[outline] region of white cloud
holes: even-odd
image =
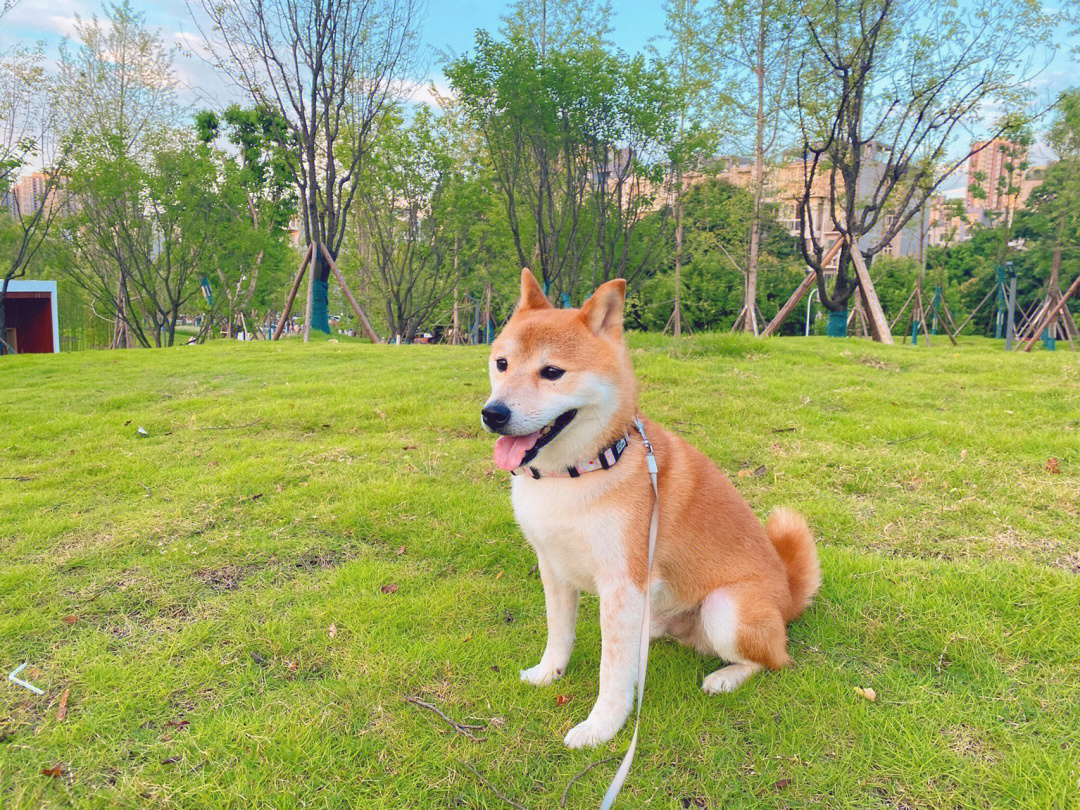
[[[417,104],[423,104],[435,108],[440,108],[439,97],[448,98],[453,96],[453,92],[448,83],[440,79],[419,81],[409,80],[400,83],[400,91],[405,101]]]
[[[184,51],[191,53],[204,59],[209,59],[212,55],[206,45],[202,36],[196,33],[183,31],[177,31],[172,34],[173,41]]]
[[[91,19],[93,10],[78,0],[22,0],[4,17],[4,27],[10,35],[22,38],[47,39],[51,36],[73,36],[76,17]]]

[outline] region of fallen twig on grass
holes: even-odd
[[[460,763],[470,771],[501,800],[519,810],[528,810],[525,806],[511,799],[497,789],[493,784],[467,763]]]
[[[486,737],[477,737],[470,731],[482,729],[484,726],[459,723],[452,719],[434,705],[414,696],[405,696],[404,701],[430,710],[437,714],[456,730],[460,733],[476,742],[482,742],[486,740]]]
[[[560,798],[560,806],[565,807],[569,791],[572,785],[594,768],[605,763],[615,760],[619,756],[611,756],[592,763],[573,777],[566,786]]]
[[[925,437],[931,434],[928,432],[923,433],[895,440],[890,441],[885,444],[889,445],[894,445],[903,443]]]
[[[234,425],[208,426],[195,428],[199,430],[220,430],[241,429],[251,427],[257,425],[261,420],[257,419],[254,421],[246,424]]]

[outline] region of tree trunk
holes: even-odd
[[[316,270],[316,263],[318,255],[318,250],[314,243],[311,248],[312,252],[311,265],[308,276],[308,285],[305,309],[305,316],[303,330],[303,343],[309,342],[310,336],[310,330],[312,323],[312,316],[314,304],[314,294]]]
[[[450,343],[455,345],[461,343],[459,328],[458,288],[455,286],[453,290],[452,327]]]
[[[491,283],[487,283],[485,291],[484,328],[484,343],[487,344],[491,343],[492,337],[490,326],[491,322],[491,309],[492,287]]]
[[[330,332],[327,315],[328,307],[328,283],[330,271],[329,265],[320,254],[319,247],[327,236],[324,232],[323,225],[319,217],[318,203],[319,191],[318,181],[319,169],[313,143],[308,148],[306,157],[309,177],[309,184],[306,189],[307,197],[308,236],[310,241],[314,246],[311,259],[307,316],[304,332],[305,343],[309,339],[310,329],[314,328],[327,334]],[[333,193],[332,189],[326,189],[327,198]]]
[[[681,192],[681,172],[679,173],[676,206],[676,243],[674,291],[673,330],[673,336],[678,339],[681,335],[681,278],[683,235],[683,218]]]
[[[328,263],[316,248],[312,258],[312,288],[311,307],[308,313],[310,328],[320,331],[326,334],[330,334],[330,328],[328,318],[328,300],[330,267]]]
[[[758,335],[758,325],[754,314],[756,310],[756,294],[763,199],[764,151],[764,97],[765,19],[766,7],[764,1],[760,8],[756,69],[757,91],[753,212],[751,229],[744,304],[746,315],[743,322],[744,331]]]

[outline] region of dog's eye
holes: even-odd
[[[496,361],[496,366],[497,370],[501,372],[506,370],[508,365],[506,358],[498,358]]]
[[[558,380],[565,372],[565,370],[552,366],[547,366],[540,370],[540,374],[544,379],[551,380]]]

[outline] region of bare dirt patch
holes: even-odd
[[[238,587],[243,576],[242,570],[234,565],[227,565],[222,567],[201,569],[195,572],[194,577],[218,592],[231,591]]]
[[[977,760],[991,764],[998,761],[1000,757],[990,744],[984,739],[979,731],[971,726],[963,723],[948,727],[942,730],[942,735],[947,741],[950,750],[954,753],[967,759]]]

